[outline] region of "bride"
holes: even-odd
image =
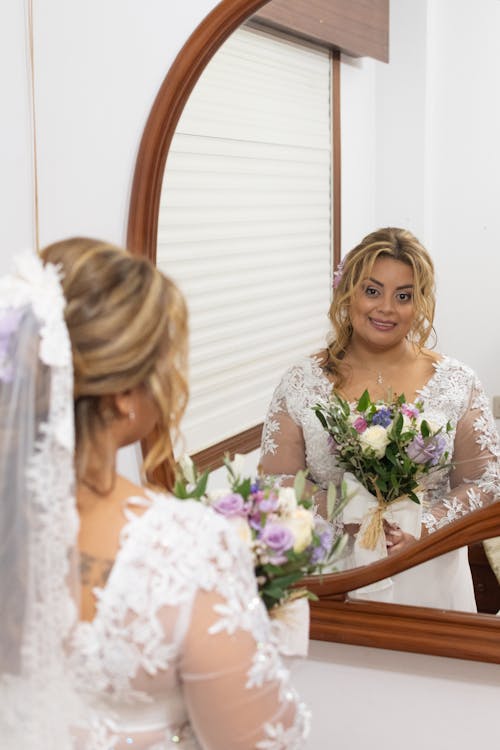
[[[146,261],[107,244],[89,239],[71,239],[47,247],[40,258],[29,254],[19,259],[17,275],[0,278],[0,598],[2,605],[0,644],[0,737],[6,750],[82,750],[196,748],[227,750],[302,748],[307,731],[308,713],[290,685],[270,634],[269,620],[258,594],[250,554],[222,517],[203,505],[132,484],[115,473],[117,449],[157,432],[142,468],[149,475],[163,461],[170,486],[173,478],[172,445],[188,394],[185,380],[187,331],[185,303],[175,285]]]
[[[392,395],[404,393],[407,402],[422,402],[427,416],[437,425],[452,424],[447,437],[452,466],[429,476],[421,507],[422,516],[416,534],[411,534],[394,523],[385,523],[385,552],[390,555],[402,551],[421,534],[428,534],[471,511],[500,498],[499,441],[486,396],[473,371],[463,363],[424,348],[432,329],[435,305],[433,264],[426,250],[410,232],[396,228],[384,228],[370,234],[346,256],[334,279],[334,293],[329,315],[333,330],[332,339],[325,350],[300,360],[285,373],[274,394],[264,427],[261,451],[261,469],[268,474],[281,475],[284,481],[300,469],[308,468],[312,483],[323,490],[332,479],[340,486],[342,472],[331,451],[327,436],[312,409],[318,403],[327,403],[333,389],[350,402],[357,401],[366,388],[373,400],[386,400]],[[360,596],[406,604],[475,611],[476,607],[466,548],[408,570],[379,586],[356,592]],[[319,512],[326,514],[326,493],[320,489],[316,494]],[[351,535],[351,550],[360,525],[348,523],[346,529]],[[350,517],[348,503],[343,515]]]

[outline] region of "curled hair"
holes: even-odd
[[[419,349],[423,348],[433,329],[435,305],[435,283],[433,263],[427,251],[414,235],[405,229],[388,227],[372,232],[347,254],[343,260],[342,274],[336,287],[329,313],[329,317],[333,331],[327,348],[322,366],[333,375],[334,385],[339,388],[344,382],[339,367],[351,340],[353,331],[351,323],[350,310],[352,299],[363,280],[370,276],[374,264],[379,257],[388,257],[404,263],[412,268],[414,280],[413,302],[415,314],[409,338]]]
[[[59,265],[62,270],[62,285],[66,300],[65,317],[70,337],[73,355],[77,478],[81,479],[87,470],[90,450],[98,431],[110,417],[111,396],[138,387],[144,387],[157,407],[158,419],[155,436],[145,455],[142,469],[143,477],[151,477],[154,469],[165,461],[167,470],[165,474],[168,489],[172,489],[174,464],[173,445],[179,434],[179,424],[187,402],[187,313],[184,298],[173,282],[162,274],[148,261],[107,243],[87,238],[73,238],[47,246],[41,253],[43,261]],[[103,466],[110,458],[103,455]]]

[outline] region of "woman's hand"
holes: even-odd
[[[412,535],[403,531],[398,524],[388,522],[384,519],[384,530],[386,538],[386,546],[388,555],[392,555],[400,552],[416,541],[416,538]]]

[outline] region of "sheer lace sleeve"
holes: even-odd
[[[289,676],[280,659],[268,615],[258,594],[251,553],[225,518],[198,502],[178,500],[151,492],[152,506],[141,516],[130,513],[131,519],[123,531],[121,547],[105,588],[96,590],[97,610],[94,621],[80,623],[72,644],[72,663],[82,695],[86,696],[94,731],[84,750],[123,750],[131,744],[139,750],[164,750],[168,747],[202,750],[301,750],[308,732],[309,714],[289,683]],[[95,731],[102,732],[102,739],[95,740]]]
[[[299,749],[303,747],[306,732],[307,714],[288,682],[288,677],[274,647],[262,632],[262,640],[256,640],[255,634],[239,626],[221,628],[218,612],[227,611],[229,602],[213,592],[201,592],[197,597],[181,663],[181,675],[186,703],[194,731],[204,750],[246,750],[252,748],[271,750]],[[252,607],[261,603],[251,600]]]
[[[484,390],[473,374],[469,389],[469,397],[464,411],[457,423],[452,460],[453,466],[449,478],[450,491],[444,496],[438,497],[424,514],[423,521],[429,533],[470,512],[500,499],[500,457],[499,438]]]
[[[322,371],[318,358],[313,356],[304,358],[288,370],[275,390],[265,421],[262,440],[260,465],[265,474],[278,476],[283,484],[290,483],[298,470],[308,468],[310,480],[310,489],[315,491],[314,498],[320,515],[326,516],[326,489],[331,481],[338,484],[342,473],[332,456],[327,437],[312,408],[319,402],[326,403],[330,397],[332,385]]]
[[[308,713],[289,683],[288,672],[283,666],[271,636],[269,619],[257,591],[251,558],[245,546],[233,535],[232,530],[221,526],[219,532],[221,546],[205,569],[214,571],[213,590],[203,581],[194,599],[189,626],[184,639],[180,664],[180,676],[191,724],[202,747],[206,750],[246,750],[252,748],[267,750],[300,750],[305,739]]]
[[[300,470],[306,468],[306,462],[304,438],[301,426],[292,416],[289,410],[287,395],[287,377],[281,381],[275,392],[264,424],[261,451],[260,465],[265,474],[276,475],[285,478],[294,476]]]

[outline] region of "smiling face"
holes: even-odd
[[[405,263],[386,256],[381,256],[375,261],[369,275],[361,281],[352,298],[349,310],[353,339],[372,348],[381,349],[391,348],[400,344],[411,330],[415,315],[413,294],[414,290],[414,277],[412,268]]]

